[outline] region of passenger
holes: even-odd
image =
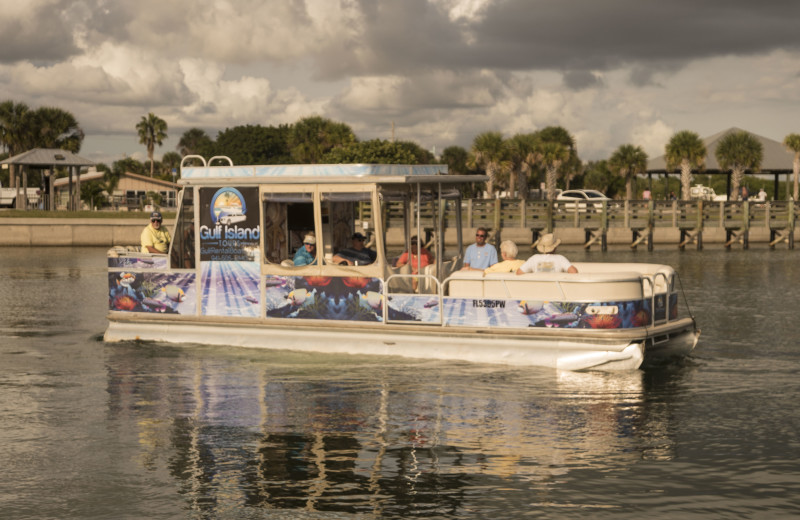
[[[141,234],[141,253],[163,254],[167,253],[171,240],[171,236],[168,230],[162,227],[162,216],[160,212],[154,210],[150,217],[150,224],[145,227]]]
[[[525,261],[516,259],[518,252],[518,247],[513,241],[507,240],[500,243],[500,250],[503,261],[495,264],[483,270],[485,274],[492,273],[513,273],[523,265]]]
[[[481,227],[476,230],[476,242],[468,247],[465,252],[463,270],[480,270],[482,271],[498,262],[496,249],[490,244],[485,243],[489,232],[486,228]]]
[[[559,254],[553,254],[561,241],[554,238],[553,234],[549,233],[542,236],[536,243],[536,249],[542,254],[535,254],[528,259],[521,267],[516,270],[517,275],[528,273],[545,272],[558,272],[577,273],[578,271],[569,261],[567,258]]]
[[[352,247],[343,249],[333,256],[333,263],[343,265],[368,265],[374,263],[377,257],[377,253],[372,249],[365,247],[366,238],[363,234],[356,232],[351,236]]]
[[[410,263],[412,271],[412,274],[418,274],[419,269],[431,264],[433,261],[433,257],[429,251],[423,247],[421,249],[421,254],[418,255],[418,237],[414,235],[411,239],[411,249],[410,262],[409,259],[409,252],[407,251],[402,254],[395,263],[395,267],[399,267]]]
[[[309,233],[304,237],[303,244],[294,255],[293,260],[295,266],[316,265],[316,239],[314,233]]]

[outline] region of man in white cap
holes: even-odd
[[[567,258],[559,254],[553,254],[561,241],[554,238],[553,234],[549,233],[540,237],[536,244],[536,249],[541,254],[535,254],[528,259],[516,272],[517,275],[528,273],[543,272],[557,272],[578,273],[577,269],[571,264]]]
[[[303,244],[294,255],[293,262],[295,266],[316,265],[316,239],[314,233],[310,233],[304,236]]]
[[[141,243],[141,253],[163,254],[167,253],[171,240],[171,236],[168,230],[162,227],[162,214],[156,211],[151,213],[150,220],[150,224],[142,231],[140,239]]]

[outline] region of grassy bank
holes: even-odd
[[[145,212],[111,211],[55,211],[33,210],[0,210],[0,218],[40,218],[73,219],[77,218],[86,219],[132,219],[146,221],[149,217],[149,213]],[[175,219],[175,212],[161,212],[165,219]]]

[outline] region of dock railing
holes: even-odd
[[[769,230],[771,248],[780,242],[788,242],[793,249],[793,233],[800,209],[793,201],[666,201],[642,200],[589,202],[504,199],[463,199],[461,203],[464,227],[469,228],[484,227],[495,230],[514,228],[530,229],[534,236],[560,229],[582,229],[586,232],[587,246],[599,240],[605,249],[605,236],[609,229],[620,228],[630,230],[632,235],[632,247],[645,242],[651,247],[653,230],[659,228],[680,230],[680,248],[692,243],[702,250],[702,234],[705,229],[724,228],[726,235],[726,248],[739,241],[747,249],[750,229],[761,228]],[[384,207],[386,228],[402,228],[404,219],[410,218],[412,227],[416,227],[416,209],[413,203],[408,217],[401,202],[390,202]],[[420,212],[420,227],[429,229],[434,227],[434,205],[440,203],[434,200],[423,202]],[[449,227],[455,224],[454,201],[442,203],[445,226]]]

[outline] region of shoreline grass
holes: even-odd
[[[124,211],[67,211],[23,210],[9,209],[11,210],[0,210],[0,218],[44,218],[67,219],[85,218],[92,219],[133,219],[147,221],[149,217],[149,212],[137,211],[132,212]],[[163,219],[174,219],[176,214],[173,212],[162,212]]]

